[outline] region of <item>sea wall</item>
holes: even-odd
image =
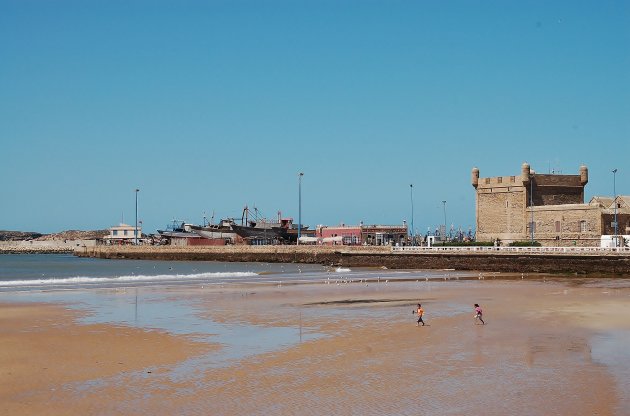
[[[113,259],[180,260],[239,262],[302,263],[352,267],[386,267],[392,269],[446,269],[524,273],[543,273],[600,274],[630,277],[630,255],[616,253],[589,254],[571,253],[546,253],[542,254],[470,252],[442,252],[424,253],[394,252],[388,247],[255,246],[195,247],[145,246],[127,246],[119,247],[98,246],[94,247],[78,247],[74,254],[78,256]]]
[[[24,241],[0,241],[0,254],[43,254],[47,253],[51,254],[56,253],[72,253],[77,249],[81,247],[95,247],[95,240],[47,240],[43,241],[35,240],[26,240]]]

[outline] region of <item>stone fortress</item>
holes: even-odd
[[[540,174],[533,171],[528,163],[524,163],[518,176],[508,176],[480,178],[480,171],[476,167],[472,169],[472,184],[476,191],[476,241],[485,242],[499,240],[504,244],[519,241],[530,241],[533,233],[533,239],[544,246],[599,246],[602,235],[614,235],[614,212],[617,205],[618,234],[630,234],[630,196],[604,197],[593,197],[588,203],[584,203],[584,189],[588,181],[588,167],[580,166],[578,175]]]

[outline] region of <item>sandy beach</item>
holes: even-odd
[[[630,415],[630,368],[624,348],[630,340],[630,287],[625,280],[517,280],[484,280],[327,283],[159,287],[123,290],[82,291],[76,296],[110,299],[97,308],[82,308],[57,298],[19,296],[0,305],[0,413],[8,415],[210,414],[217,415],[283,414],[492,415]],[[89,317],[134,306],[138,324],[96,323]],[[174,319],[173,328],[189,328],[185,331],[156,329],[156,310]],[[427,326],[418,328],[413,310],[419,301],[423,304]],[[481,303],[487,325],[475,324],[472,304]],[[190,308],[190,315],[178,315],[184,305]]]

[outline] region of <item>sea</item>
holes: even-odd
[[[101,259],[78,257],[68,254],[0,254],[0,293],[7,292],[61,290],[96,288],[115,288],[196,284],[219,285],[242,283],[290,283],[341,280],[371,279],[375,280],[420,279],[466,278],[472,276],[470,272],[439,271],[404,271],[375,268],[353,269],[341,267],[328,267],[320,265],[285,263],[261,263],[198,261],[173,261],[155,260]]]
[[[8,254],[0,256],[0,292],[14,291],[53,290],[95,288],[111,288],[165,285],[180,285],[201,283],[210,284],[222,284],[248,282],[270,282],[283,278],[298,278],[303,277],[311,279],[317,274],[326,271],[322,266],[313,265],[254,263],[235,263],[192,261],[114,260],[76,257],[70,254]]]

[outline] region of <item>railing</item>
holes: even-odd
[[[401,246],[399,247],[392,247],[392,252],[410,252],[427,253],[450,252],[467,253],[471,252],[480,253],[531,253],[548,254],[552,253],[601,254],[630,254],[630,247],[612,247],[608,248],[596,247],[506,247],[480,246],[436,246],[432,247],[410,246]]]

